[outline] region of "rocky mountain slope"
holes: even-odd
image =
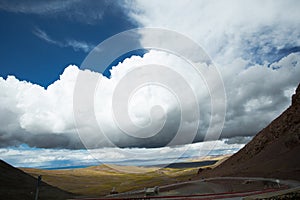
[[[212,170],[206,170],[200,175],[205,177],[220,176],[238,176],[261,177],[268,177],[286,179],[291,179],[300,180],[300,83],[295,93],[292,97],[292,105],[266,127],[262,130],[242,149],[216,168]]]

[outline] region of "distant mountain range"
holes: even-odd
[[[235,176],[258,177],[264,177],[300,180],[300,83],[292,97],[292,105],[266,127],[262,130],[243,148],[220,165],[211,170],[205,170],[199,175],[204,177],[223,176]]]

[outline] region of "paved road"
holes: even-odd
[[[199,191],[192,191],[193,194],[171,195],[163,195],[163,192],[162,193],[163,196],[158,196],[144,197],[144,190],[133,191],[125,193],[121,193],[117,195],[109,195],[105,198],[98,198],[90,199],[88,200],[117,199],[172,199],[176,200],[177,199],[243,199],[245,197],[270,194],[277,192],[284,193],[284,190],[296,188],[300,187],[300,182],[294,181],[273,179],[269,178],[251,177],[220,177],[216,178],[211,178],[191,181],[173,184],[160,187],[162,191],[166,190],[169,188],[180,188],[185,186],[185,185],[197,183],[203,183],[208,181],[219,180],[241,180],[262,181],[266,181],[273,182],[278,185],[278,187],[265,189],[255,190],[240,192],[215,192],[207,194],[195,194]]]

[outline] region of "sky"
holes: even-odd
[[[157,151],[166,158],[181,158],[186,151],[189,157],[197,157],[194,151],[189,150],[200,144],[210,144],[209,140],[218,140],[204,152],[213,154],[219,149],[219,154],[224,154],[224,147],[232,153],[239,149],[252,137],[280,114],[290,105],[291,97],[300,81],[300,26],[299,1],[239,1],[235,0],[215,1],[196,0],[160,1],[89,1],[78,0],[56,1],[16,1],[0,0],[0,144],[1,158],[16,166],[55,167],[66,165],[85,165],[97,162],[122,162],[149,155],[154,161]],[[131,41],[127,32],[121,33],[135,28],[134,46],[142,48],[116,56],[122,49],[126,49]],[[94,54],[97,57],[95,66],[87,66]],[[113,160],[109,159],[115,151],[122,151]],[[158,30],[158,35],[143,27]],[[113,59],[102,67],[110,55]],[[77,156],[69,157],[71,151]],[[167,48],[148,48],[158,46]],[[112,44],[113,39],[119,40]],[[179,56],[174,49],[178,49]]]

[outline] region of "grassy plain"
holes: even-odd
[[[145,187],[150,187],[169,184],[187,180],[193,177],[197,172],[197,168],[183,169],[175,169],[167,168],[154,170],[154,168],[146,169],[141,168],[140,170],[145,172],[135,173],[123,172],[106,165],[98,166],[79,169],[57,170],[44,170],[28,168],[23,168],[22,170],[36,177],[41,174],[44,181],[49,184],[70,192],[77,194],[91,196],[100,196],[109,194],[113,187],[119,192],[123,192],[132,190],[141,189]],[[132,170],[131,167],[123,167],[128,171]],[[135,166],[133,170],[138,170]]]
[[[41,174],[44,181],[51,185],[55,186],[69,192],[81,195],[92,196],[101,196],[109,194],[114,186],[117,192],[123,192],[140,189],[148,187],[160,186],[189,180],[195,178],[199,167],[191,168],[179,168],[181,169],[171,168],[145,167],[126,166],[108,165],[101,165],[99,166],[94,166],[85,168],[75,169],[53,170],[47,170],[28,168],[22,168],[22,170],[36,177]],[[198,159],[190,162],[209,160],[213,159],[211,157],[206,159]],[[219,164],[218,162],[211,166],[204,166],[207,167],[213,167]],[[224,157],[214,158],[223,161]]]

